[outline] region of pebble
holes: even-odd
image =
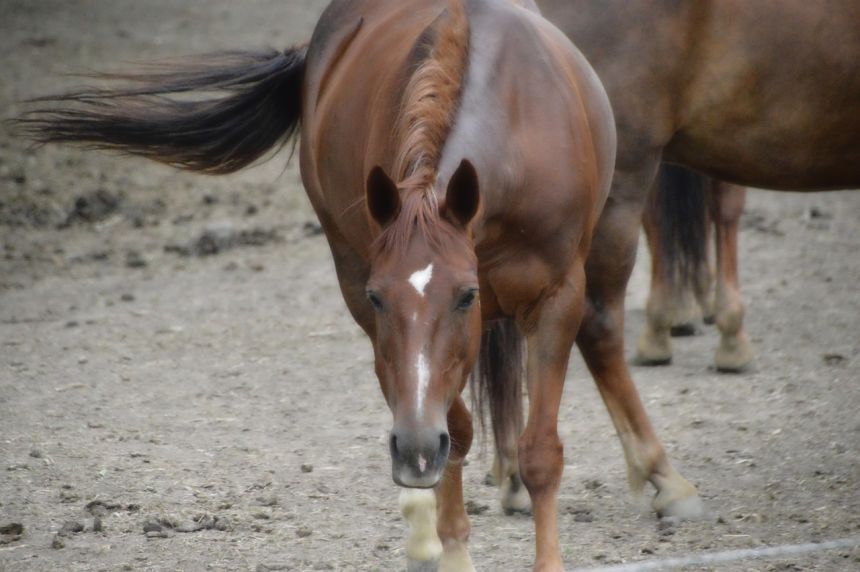
[[[57,532],[58,536],[70,536],[70,535],[82,532],[84,529],[84,525],[77,521],[66,521],[63,525],[58,533]]]
[[[310,473],[312,472],[314,468],[312,464],[302,464],[301,467],[301,471],[304,473]]]
[[[54,537],[51,544],[51,548],[56,549],[61,549],[65,547],[65,542],[58,536],[54,536]]]
[[[32,448],[29,453],[29,456],[35,458],[43,458],[43,454],[42,451],[36,448]]]
[[[296,535],[300,538],[305,538],[310,536],[313,534],[313,530],[307,527],[299,527],[296,531]]]
[[[153,519],[147,519],[143,525],[143,531],[147,534],[151,532],[159,532],[163,530],[163,527],[160,521]]]
[[[14,522],[0,526],[0,534],[5,535],[19,535],[23,533],[23,525],[20,523]]]

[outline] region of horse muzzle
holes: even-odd
[[[419,430],[399,430],[395,428],[391,433],[389,442],[392,461],[392,476],[395,483],[401,486],[409,488],[431,488],[437,484],[445,467],[450,449],[450,438],[447,430],[430,428]]]

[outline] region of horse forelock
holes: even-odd
[[[398,149],[394,163],[394,174],[401,192],[402,203],[400,215],[381,234],[376,242],[377,251],[404,249],[416,231],[424,235],[429,246],[435,249],[443,248],[454,239],[454,228],[441,219],[434,189],[437,169],[445,142],[452,128],[459,106],[468,61],[469,45],[469,24],[463,0],[449,0],[447,9],[427,27],[417,40],[411,54],[416,60],[414,69],[407,83],[396,123],[395,132]]]

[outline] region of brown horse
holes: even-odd
[[[660,447],[646,419],[624,413],[627,401],[615,402],[616,395],[633,391],[629,370],[625,362],[623,339],[624,292],[634,263],[642,215],[661,160],[686,166],[715,178],[737,184],[784,190],[825,190],[860,187],[860,13],[860,4],[853,0],[833,0],[827,3],[802,0],[702,0],[683,2],[675,0],[537,0],[544,15],[567,34],[593,65],[608,92],[618,127],[618,155],[610,196],[596,228],[586,271],[589,277],[587,310],[576,340],[605,400],[622,441],[630,467]],[[508,441],[498,444],[496,468],[515,465],[509,431],[495,431]],[[493,419],[517,419],[518,399],[511,398],[509,411],[496,413]],[[654,335],[668,340],[670,323],[649,323]],[[503,491],[518,477],[501,474]]]
[[[659,489],[655,505],[662,512],[683,512],[698,508],[696,490],[673,469],[652,430],[629,376],[617,372],[618,339],[605,335],[622,316],[614,297],[624,291],[604,288],[620,273],[614,251],[602,249],[590,254],[592,232],[606,199],[615,162],[615,129],[607,95],[587,62],[563,34],[539,16],[530,3],[489,0],[337,1],[321,17],[308,47],[267,54],[232,54],[139,75],[117,75],[133,84],[106,91],[82,91],[48,100],[24,122],[38,140],[68,142],[138,154],[179,167],[209,173],[234,172],[290,138],[301,122],[301,168],[304,185],[329,241],[346,306],[373,343],[376,374],[395,421],[390,436],[393,479],[406,488],[435,488],[435,495],[405,493],[400,500],[413,529],[407,548],[410,566],[435,565],[472,569],[465,546],[470,530],[462,499],[462,463],[472,441],[472,422],[460,394],[478,355],[484,326],[490,328],[483,349],[493,371],[483,377],[501,396],[520,384],[516,350],[528,341],[527,376],[530,404],[526,426],[515,448],[520,462],[505,465],[510,475],[520,473],[534,508],[537,569],[562,569],[557,527],[556,497],[563,466],[557,419],[569,354],[579,332],[582,347],[621,435],[634,484],[649,480]],[[188,94],[222,92],[222,97],[192,99]],[[585,277],[586,258],[595,276]]]
[[[744,306],[739,287],[737,248],[739,220],[745,203],[746,188],[713,179],[675,165],[663,164],[643,217],[643,224],[651,257],[651,285],[646,309],[647,321],[637,346],[636,362],[643,365],[663,365],[671,362],[672,350],[666,330],[673,336],[693,335],[696,321],[702,317],[706,323],[715,323],[721,336],[714,358],[717,371],[740,372],[753,360],[752,346],[743,328]],[[713,228],[715,268],[711,268],[709,243],[711,238]]]

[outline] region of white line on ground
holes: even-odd
[[[642,572],[659,571],[694,565],[703,565],[749,559],[757,559],[781,557],[835,549],[860,547],[860,536],[820,542],[777,546],[764,548],[754,548],[705,553],[610,566],[574,569],[570,572]]]

